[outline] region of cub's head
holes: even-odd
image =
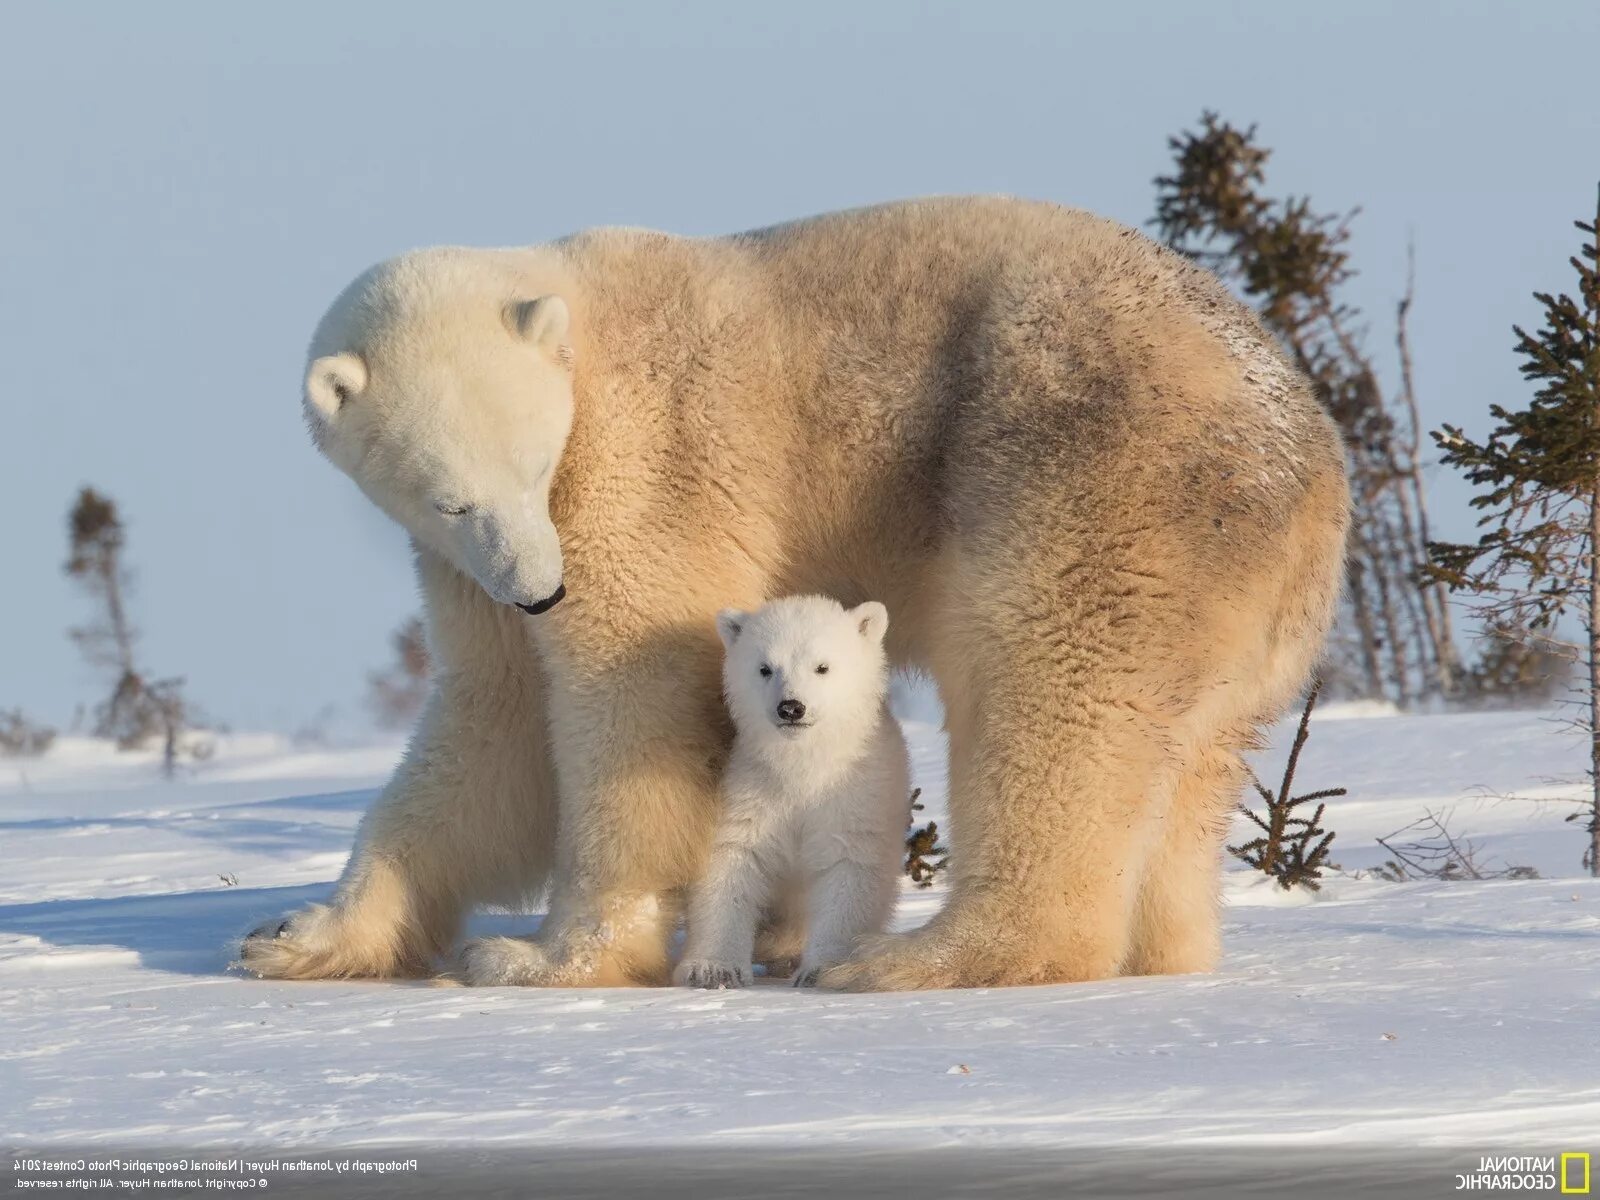
[[[314,335],[304,387],[305,414],[316,445],[416,540],[474,578],[492,599],[538,614],[563,597],[561,545],[548,511],[551,482],[571,428],[573,404],[567,306],[560,296],[531,289],[509,255],[495,251],[431,250],[393,259],[358,278],[333,305]]]
[[[841,734],[852,735],[875,722],[887,685],[887,665],[883,642],[889,621],[882,603],[868,602],[847,610],[834,600],[815,595],[778,599],[751,613],[729,609],[718,614],[717,627],[725,648],[724,692],[740,735],[768,742],[804,740],[824,745]]]

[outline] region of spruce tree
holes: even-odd
[[[158,733],[160,724],[158,707],[149,701],[147,680],[136,664],[137,634],[130,622],[126,603],[132,576],[124,564],[125,531],[114,501],[90,487],[82,488],[68,518],[70,556],[63,570],[83,587],[96,607],[90,623],[73,629],[70,634],[91,664],[108,671],[113,681],[110,697],[96,709],[95,734],[117,740],[122,747],[135,747]]]
[[[90,487],[83,487],[68,517],[70,556],[63,570],[80,584],[93,599],[97,610],[91,624],[71,630],[72,636],[92,664],[112,670],[119,680],[135,674],[135,634],[128,617],[125,597],[131,586],[130,574],[124,564],[125,531],[114,501]]]
[[[90,623],[70,632],[91,665],[106,670],[113,681],[110,697],[96,708],[95,733],[115,740],[122,749],[138,748],[157,738],[163,739],[165,768],[170,775],[175,769],[180,737],[193,718],[182,693],[182,678],[152,679],[137,665],[137,634],[128,615],[127,603],[133,580],[123,558],[127,535],[114,501],[90,487],[82,488],[68,516],[69,557],[63,571],[80,584],[95,606]]]
[[[1577,296],[1534,293],[1543,310],[1544,326],[1534,333],[1513,327],[1523,376],[1536,386],[1525,408],[1490,407],[1496,424],[1485,441],[1477,442],[1449,424],[1433,435],[1447,464],[1462,470],[1479,492],[1470,503],[1484,512],[1478,526],[1487,530],[1472,544],[1432,543],[1429,575],[1452,590],[1470,595],[1480,616],[1503,635],[1508,630],[1534,651],[1566,655],[1587,667],[1587,697],[1577,724],[1589,733],[1591,794],[1586,815],[1590,840],[1584,859],[1592,874],[1600,877],[1600,555],[1595,551],[1600,541],[1600,270],[1596,270],[1600,198],[1598,191],[1594,223],[1574,222],[1589,239],[1569,262],[1578,274]],[[1567,621],[1576,619],[1582,636],[1571,636]]]

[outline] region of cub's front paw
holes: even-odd
[[[701,958],[697,959],[687,959],[679,963],[673,974],[673,982],[680,986],[708,989],[729,989],[749,986],[754,978],[751,964],[742,964]]]

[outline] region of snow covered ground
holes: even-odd
[[[164,782],[154,761],[68,738],[41,761],[0,761],[0,1144],[37,1150],[53,1145],[385,1145],[738,1146],[1081,1147],[1557,1145],[1600,1152],[1600,886],[1579,872],[1583,835],[1566,818],[1579,791],[1546,780],[1580,771],[1580,749],[1534,712],[1406,717],[1330,709],[1316,721],[1299,777],[1303,788],[1345,785],[1351,794],[1329,805],[1341,873],[1317,895],[1287,895],[1236,864],[1227,877],[1226,960],[1216,975],[1027,989],[861,996],[800,992],[774,984],[742,992],[455,990],[405,983],[274,984],[226,972],[235,939],[257,921],[325,895],[398,748],[300,751],[272,738],[223,737],[214,758]],[[1483,865],[1535,867],[1540,879],[1396,883],[1359,875],[1388,857],[1374,842],[1433,808],[1476,844]],[[943,738],[914,705],[907,725],[931,816],[943,808]],[[940,904],[940,890],[906,890],[898,921],[915,926]],[[1285,724],[1261,764],[1272,780],[1293,729]],[[487,915],[479,928],[527,928],[526,918]]]

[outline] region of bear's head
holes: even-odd
[[[313,338],[304,391],[305,414],[316,445],[417,541],[471,577],[495,600],[540,614],[563,597],[561,545],[548,511],[551,482],[571,428],[573,404],[567,306],[558,294],[535,294],[496,251],[438,250],[420,252],[384,263],[358,278],[332,306]]]
[[[729,609],[718,614],[717,627],[725,648],[724,692],[740,736],[756,740],[757,745],[811,743],[828,749],[872,729],[887,687],[887,663],[883,642],[889,619],[883,604],[869,601],[848,610],[830,598],[798,595],[773,601],[750,613]]]

